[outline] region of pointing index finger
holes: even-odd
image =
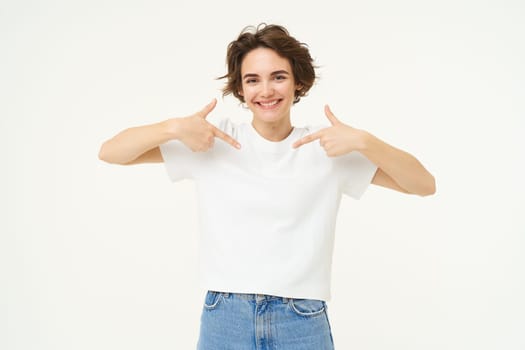
[[[303,145],[311,142],[321,138],[322,134],[322,130],[321,130],[311,134],[310,134],[298,140],[293,144],[293,148],[297,148]]]
[[[242,148],[241,147],[241,145],[233,138],[229,135],[225,133],[216,127],[214,127],[213,132],[214,136],[219,138],[228,143],[234,147],[238,149]]]

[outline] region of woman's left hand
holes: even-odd
[[[312,134],[306,136],[296,141],[293,145],[294,149],[318,139],[320,144],[325,150],[328,157],[335,157],[363,149],[365,141],[366,133],[365,131],[354,128],[339,121],[331,111],[328,105],[326,105],[324,110],[325,114],[332,126],[320,130]]]

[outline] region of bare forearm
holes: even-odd
[[[100,159],[109,163],[122,164],[127,164],[146,152],[170,140],[175,138],[173,130],[173,120],[168,120],[162,122],[148,125],[129,128],[124,130],[105,142],[101,147],[99,154]]]
[[[435,193],[435,179],[415,157],[404,151],[396,148],[388,144],[371,134],[363,131],[363,140],[362,147],[360,151],[369,159],[388,175],[401,187],[409,193],[421,195],[429,195]]]

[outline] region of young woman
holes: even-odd
[[[261,25],[245,29],[228,47],[225,95],[232,94],[248,107],[253,114],[251,122],[238,125],[226,119],[213,126],[206,118],[216,105],[215,99],[200,111],[192,115],[125,130],[103,144],[99,156],[104,161],[119,164],[134,164],[148,162],[164,162],[172,182],[192,177],[197,183],[202,234],[201,267],[202,283],[207,292],[202,313],[198,348],[211,350],[226,349],[310,349],[314,350],[333,349],[333,342],[325,303],[330,299],[330,277],[336,215],[342,193],[358,199],[371,183],[405,193],[428,195],[435,193],[434,177],[411,155],[389,145],[367,132],[342,123],[326,105],[324,112],[331,126],[324,128],[298,128],[291,125],[290,110],[311,88],[315,79],[313,61],[306,46],[290,36],[285,28],[275,25]]]

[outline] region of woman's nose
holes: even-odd
[[[262,89],[261,93],[262,97],[267,97],[273,95],[274,91],[272,84],[270,82],[266,82],[262,84]]]

